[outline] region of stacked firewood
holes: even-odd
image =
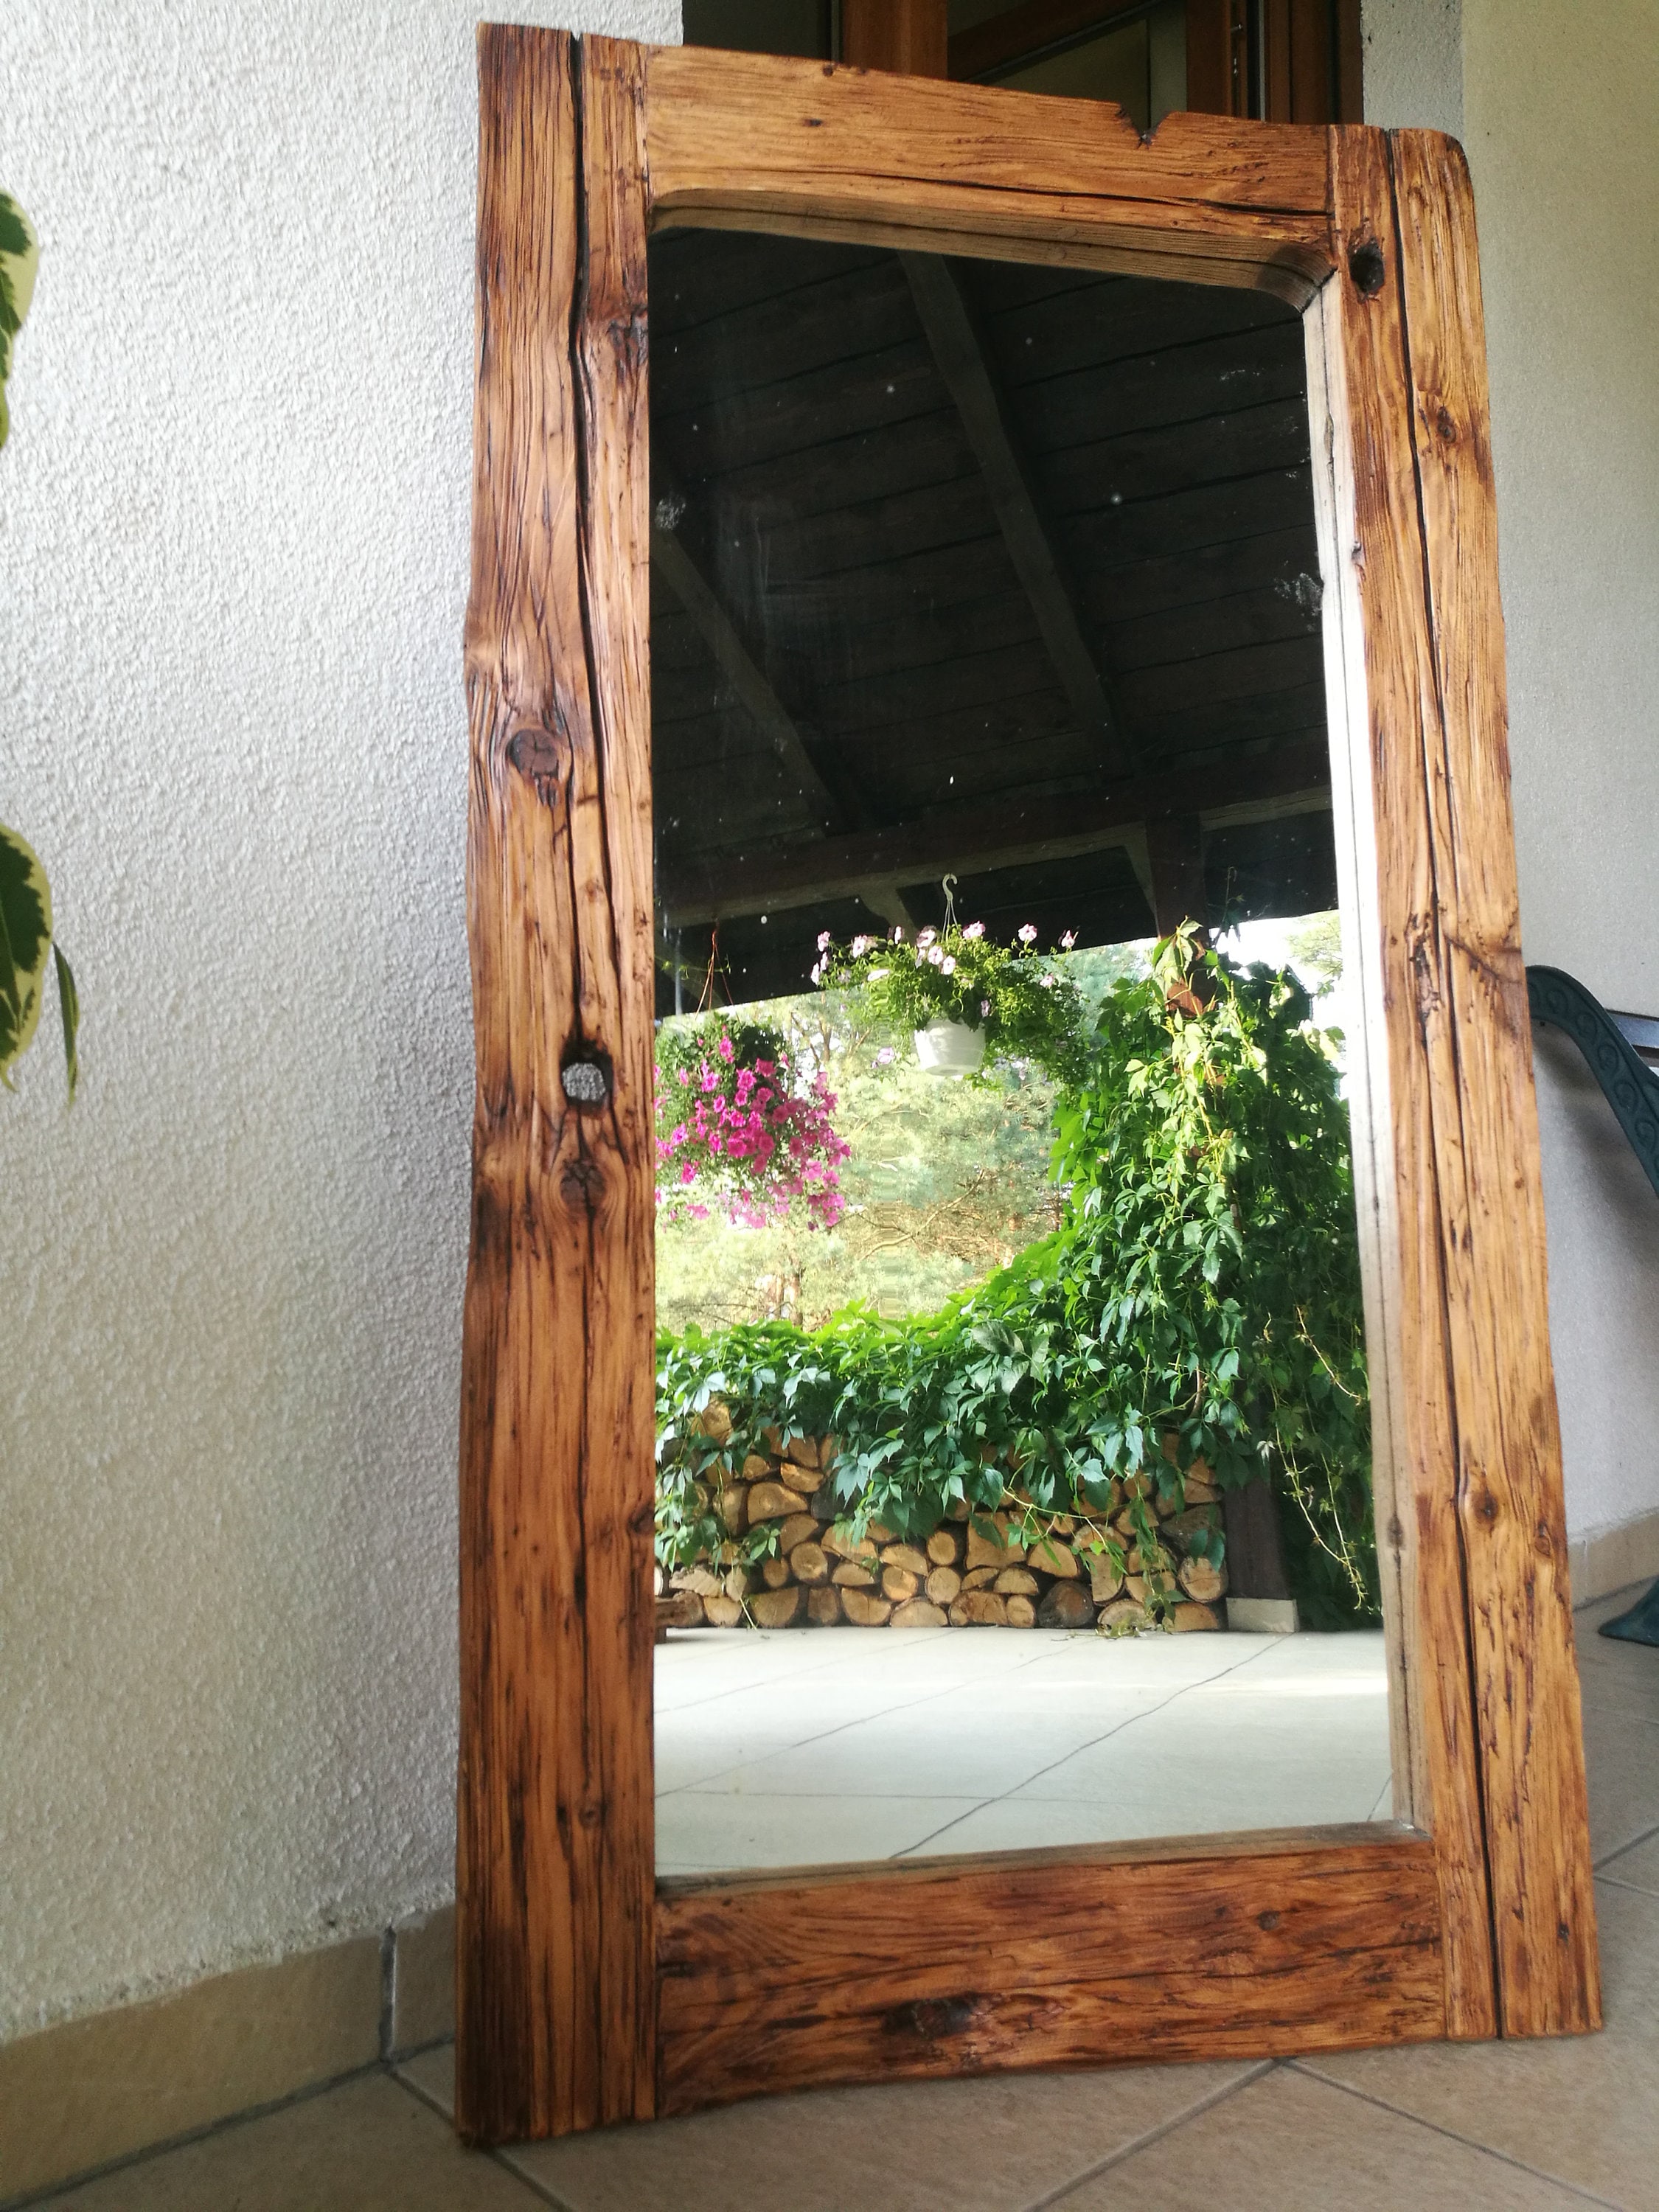
[[[876,1522],[858,1540],[838,1517],[830,1480],[836,1440],[766,1431],[767,1454],[751,1454],[718,1493],[717,1506],[731,1541],[764,1531],[770,1547],[754,1565],[702,1564],[672,1571],[659,1607],[663,1626],[781,1628],[812,1626],[1132,1628],[1149,1623],[1148,1597],[1164,1599],[1172,1626],[1183,1632],[1220,1629],[1227,1572],[1194,1542],[1219,1528],[1219,1494],[1201,1461],[1186,1474],[1182,1500],[1165,1500],[1144,1474],[1115,1486],[1107,1516],[1126,1553],[1123,1569],[1082,1539],[1085,1528],[1072,1516],[1042,1515],[1034,1530],[1017,1488],[994,1516],[962,1505],[927,1536],[902,1539]],[[1164,1559],[1142,1561],[1130,1492],[1152,1505]]]

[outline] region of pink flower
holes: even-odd
[[[852,957],[855,958],[860,957],[871,949],[875,940],[866,935],[857,935],[852,939],[851,949]]]
[[[720,1054],[726,1062],[731,1062],[734,1056],[734,1049],[731,1038],[723,1033],[718,1042],[717,1048]]]
[[[983,938],[985,932],[985,926],[982,921],[976,921],[964,927],[961,933],[965,940],[976,941]]]
[[[982,1018],[989,1016],[992,1011],[991,1003],[988,1000],[981,999],[980,1005],[980,1012]]]
[[[1076,932],[1067,931],[1062,933],[1060,943],[1065,950],[1073,949],[1077,942]]]
[[[826,931],[819,934],[817,942],[817,948],[821,954],[829,949],[832,940],[830,933]]]
[[[1042,988],[1053,989],[1056,986],[1058,979],[1052,972],[1046,972],[1039,976],[1038,981]]]
[[[1038,933],[1034,926],[1028,923],[1022,926],[1018,933],[1020,942],[1028,945],[1035,943]]]
[[[957,966],[955,957],[945,957],[940,963],[941,971],[944,975],[948,975],[955,972]]]
[[[885,1066],[890,1064],[896,1057],[893,1048],[884,1047],[875,1054],[875,1066]]]
[[[927,961],[936,967],[942,966],[946,957],[937,945],[933,945],[927,951],[926,956]]]
[[[693,1164],[688,1161],[682,1164],[679,1180],[683,1186],[695,1182],[696,1178],[696,1170]]]
[[[927,927],[919,933],[916,941],[918,947],[925,949],[933,944],[938,933],[932,927]]]

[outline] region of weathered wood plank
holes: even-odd
[[[819,2082],[967,2074],[990,2069],[1136,2063],[1156,2057],[1271,2053],[1437,2036],[1443,2019],[1434,1853],[1427,1839],[1394,1829],[1196,1839],[1118,1850],[1040,1851],[662,1885],[659,1895],[660,2110],[666,2112]]]
[[[1326,631],[1340,849],[1355,914],[1361,1017],[1352,1133],[1370,1356],[1380,1558],[1392,1584],[1385,1613],[1396,1674],[1391,1696],[1396,1811],[1434,1832],[1441,1888],[1449,2035],[1488,2037],[1498,2028],[1478,1750],[1468,1663],[1465,1594],[1455,1497],[1455,1450],[1449,1393],[1445,1272],[1437,1200],[1437,1133],[1430,1099],[1436,1079],[1419,1007],[1437,996],[1437,945],[1424,778],[1433,749],[1426,720],[1434,685],[1409,431],[1401,404],[1402,317],[1385,140],[1378,131],[1340,130],[1332,135],[1337,222],[1350,262],[1325,289],[1309,331],[1316,449],[1330,453],[1328,481],[1320,485]]]
[[[486,26],[479,40],[481,104],[473,564],[465,653],[473,760],[467,880],[477,1053],[473,1228],[464,1322],[461,1534],[462,1711],[458,1851],[458,2126],[475,2141],[548,2135],[651,2112],[653,2092],[652,1667],[653,1355],[652,1019],[643,202],[637,50],[550,33]]]
[[[1514,2035],[1583,2032],[1601,2018],[1581,1716],[1569,1593],[1560,1443],[1549,1341],[1541,1176],[1511,817],[1495,499],[1487,409],[1484,332],[1472,194],[1462,149],[1437,133],[1406,131],[1391,137],[1416,497],[1421,519],[1433,653],[1428,821],[1439,944],[1433,1001],[1419,995],[1419,1019],[1441,1046],[1433,1066],[1449,1080],[1432,1094],[1455,1403],[1457,1514],[1464,1556],[1502,2032]]]
[[[823,235],[880,238],[945,252],[975,252],[1016,240],[1059,258],[1121,249],[1131,267],[1237,283],[1270,269],[1308,292],[1330,267],[1326,150],[1316,134],[1210,118],[1172,116],[1147,144],[1127,119],[1094,104],[875,75],[808,62],[664,47],[651,55],[650,176],[658,216],[694,212],[699,224],[773,225],[807,217]]]

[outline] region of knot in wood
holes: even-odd
[[[597,1211],[604,1191],[604,1175],[598,1164],[591,1160],[579,1159],[568,1164],[561,1178],[561,1194],[566,1204],[574,1210],[584,1210],[590,1215]]]
[[[514,769],[533,785],[539,798],[548,803],[566,776],[569,760],[569,745],[556,734],[541,726],[530,726],[518,730],[507,744],[507,757]]]
[[[1373,298],[1382,291],[1386,279],[1386,261],[1381,246],[1375,238],[1361,238],[1351,248],[1348,259],[1348,272],[1354,287],[1362,297]]]
[[[890,2032],[933,2040],[965,2033],[971,2027],[977,2009],[975,2000],[966,1995],[945,1999],[918,2001],[899,2007],[889,2015],[887,2025]]]

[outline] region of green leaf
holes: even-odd
[[[0,824],[0,1080],[10,1084],[10,1071],[29,1046],[39,1021],[45,976],[52,940],[52,912],[49,884],[38,856],[21,835]]]
[[[25,319],[31,303],[39,260],[39,245],[24,211],[10,196],[0,191],[0,447],[4,446],[9,428],[3,387],[11,370],[12,342]]]
[[[79,1072],[77,1043],[80,1013],[78,994],[70,964],[55,943],[53,951],[59,997],[59,1006],[66,1063],[68,1103],[72,1106],[78,1085]]]

